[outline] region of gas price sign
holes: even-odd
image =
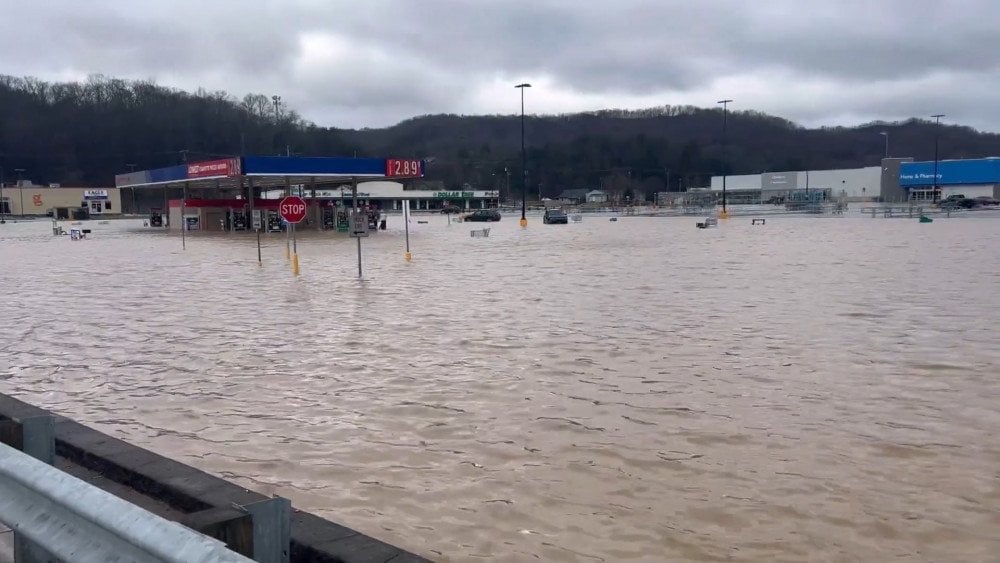
[[[386,171],[385,176],[390,178],[413,177],[421,177],[423,174],[421,161],[418,159],[386,159]]]

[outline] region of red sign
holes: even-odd
[[[386,177],[419,177],[423,176],[422,163],[419,159],[386,159]]]
[[[187,178],[200,178],[222,176],[232,176],[240,174],[240,159],[234,158],[195,163],[187,165]]]
[[[295,196],[289,196],[282,199],[279,205],[279,213],[282,218],[289,223],[299,223],[306,217],[306,203],[301,197]]]

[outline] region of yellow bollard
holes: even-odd
[[[528,225],[527,219],[525,218],[521,218],[519,222],[519,223],[522,228],[526,228]]]
[[[727,210],[720,210],[718,214],[718,218],[721,219],[729,219],[729,215]]]
[[[411,252],[407,251],[404,255],[404,259],[406,262],[410,262],[412,260],[412,256]]]
[[[297,252],[292,255],[292,263],[293,275],[298,276],[300,272],[299,268],[299,264]]]

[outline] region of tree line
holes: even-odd
[[[426,180],[450,190],[470,186],[520,194],[522,173],[520,115],[430,115],[415,117],[387,128],[354,130],[323,127],[307,121],[276,98],[251,93],[239,98],[222,91],[185,92],[146,81],[93,76],[82,82],[50,83],[36,79],[0,75],[0,167],[10,183],[16,169],[37,183],[91,186],[110,185],[116,173],[245,154],[289,154],[301,156],[404,156],[427,159]],[[1000,154],[1000,136],[957,125],[936,125],[927,119],[871,123],[856,127],[803,128],[787,120],[754,111],[730,111],[724,125],[721,109],[670,105],[639,110],[610,109],[596,112],[525,116],[526,182],[529,195],[554,197],[566,189],[600,188],[641,198],[659,191],[675,191],[707,185],[711,175],[876,166],[885,153],[886,132],[890,155],[931,160],[937,140],[940,158],[973,158]]]

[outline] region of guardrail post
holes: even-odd
[[[49,415],[39,415],[20,419],[0,420],[0,441],[33,457],[47,464],[52,465],[54,458],[54,430],[53,417]]]
[[[290,558],[290,527],[291,505],[290,500],[280,497],[270,498],[240,507],[251,515],[253,532],[253,560],[262,563],[288,563]]]
[[[52,465],[55,457],[54,422],[52,415],[41,415],[20,419],[23,439],[22,451],[27,454],[47,464]]]
[[[215,507],[186,515],[180,522],[186,526],[208,536],[225,542],[229,549],[248,557],[252,557],[254,553],[252,515],[241,508],[231,507]]]

